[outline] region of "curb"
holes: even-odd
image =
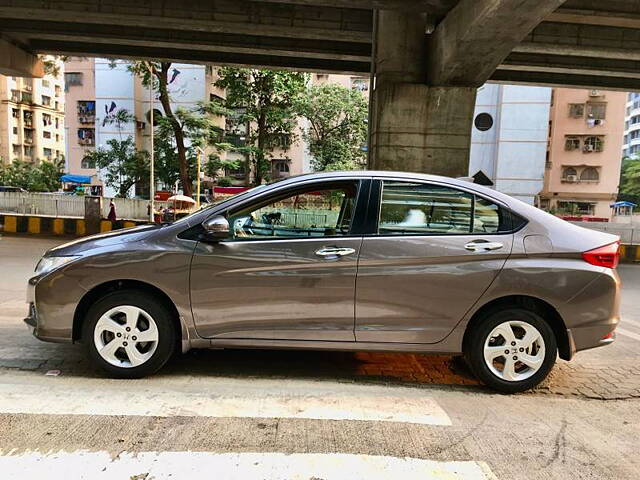
[[[0,228],[4,233],[20,233],[62,236],[83,236],[88,235],[85,220],[76,218],[60,218],[23,215],[6,215],[0,214],[0,227],[4,226],[4,228]],[[100,220],[99,233],[106,232],[148,223],[149,222],[142,222],[123,220],[114,222],[107,220]]]

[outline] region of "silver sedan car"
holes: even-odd
[[[25,320],[38,338],[46,341],[83,343],[92,361],[114,377],[135,378],[160,370],[174,352],[197,348],[285,348],[384,351],[463,355],[478,379],[502,393],[530,389],[546,377],[558,357],[568,361],[579,351],[612,343],[619,318],[618,237],[572,225],[513,198],[463,180],[409,173],[364,171],[304,175],[257,188],[202,209],[172,224],[143,226],[85,238],[49,250],[40,261],[28,285],[29,315]]]

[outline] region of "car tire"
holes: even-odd
[[[113,378],[124,378],[128,379],[139,378],[155,373],[168,361],[176,349],[177,337],[172,309],[166,302],[143,291],[133,290],[124,290],[108,293],[97,301],[89,308],[83,324],[82,339],[92,363]]]
[[[530,310],[519,308],[511,308],[504,310],[491,312],[475,325],[465,340],[465,358],[474,375],[486,385],[502,393],[515,393],[531,389],[544,380],[554,366],[557,355],[557,342],[551,326],[538,314]]]

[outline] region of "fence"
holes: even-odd
[[[0,192],[0,214],[34,215],[61,218],[84,218],[85,212],[85,198],[81,196],[56,194],[12,192]],[[123,199],[114,199],[118,219],[135,220],[145,220],[149,218],[148,201],[136,199]],[[103,198],[102,215],[105,219],[109,212],[109,198]],[[156,201],[156,209],[160,206]]]

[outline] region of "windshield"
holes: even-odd
[[[218,206],[231,200],[234,200],[240,197],[245,196],[251,193],[264,188],[268,186],[267,184],[262,184],[239,193],[211,203],[202,206],[198,209],[172,223],[174,224],[188,223],[189,219],[203,211]]]

